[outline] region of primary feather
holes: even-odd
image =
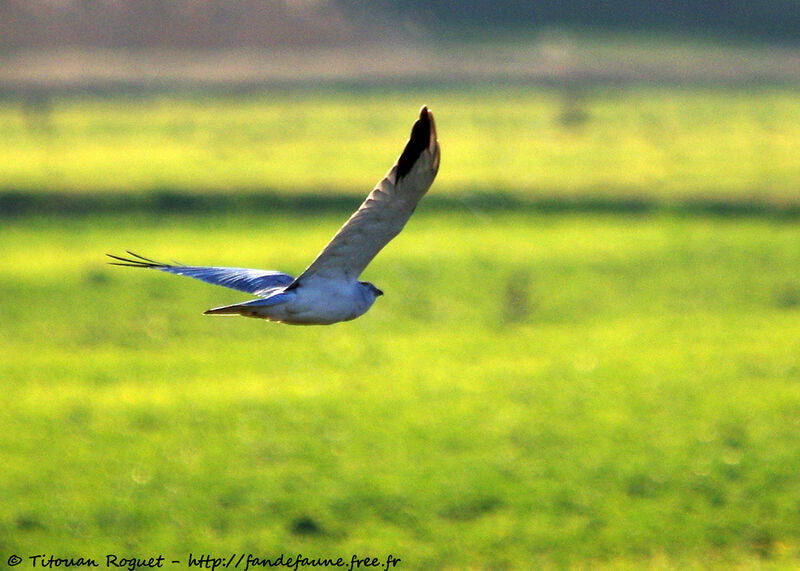
[[[173,274],[185,276],[200,280],[204,282],[260,296],[267,295],[276,288],[288,286],[294,281],[293,277],[282,272],[231,267],[191,266],[180,264],[167,264],[148,259],[127,250],[131,258],[126,258],[110,254],[106,255],[118,261],[109,263],[112,265],[154,269]]]

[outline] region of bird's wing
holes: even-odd
[[[440,155],[433,115],[426,107],[422,107],[419,118],[413,126],[410,138],[397,162],[306,270],[295,281],[288,289],[296,288],[303,279],[313,276],[335,279],[355,280],[382,248],[400,232],[412,214],[417,204],[433,182],[438,170]]]
[[[116,262],[109,262],[113,265],[154,269],[178,275],[191,277],[208,283],[225,287],[260,296],[270,295],[277,288],[282,288],[291,284],[295,279],[291,276],[282,272],[241,268],[194,266],[189,266],[178,264],[166,264],[145,258],[132,252],[126,252],[133,257],[129,258],[106,254]]]

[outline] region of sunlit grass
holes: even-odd
[[[466,211],[427,214],[423,203],[408,227],[364,273],[387,293],[358,321],[331,327],[287,327],[250,319],[203,317],[203,309],[248,297],[188,279],[103,265],[102,253],[129,248],[158,259],[300,271],[342,221],[338,216],[87,217],[7,220],[0,229],[0,377],[4,386],[0,402],[0,550],[4,553],[94,554],[157,551],[184,559],[190,551],[232,553],[400,556],[407,569],[555,566],[684,567],[794,566],[800,543],[800,453],[795,443],[800,416],[800,242],[796,225],[755,219],[535,216]]]
[[[0,104],[0,180],[3,188],[35,193],[44,190],[85,192],[181,190],[202,191],[270,189],[322,193],[342,191],[360,194],[376,182],[400,152],[419,106],[425,102],[435,110],[444,156],[436,192],[503,191],[517,195],[606,196],[644,196],[667,200],[703,196],[795,201],[800,179],[796,150],[800,145],[800,96],[788,89],[591,88],[558,90],[527,86],[498,88],[337,91],[282,92],[210,98],[179,95],[156,95],[131,98],[60,98],[26,105],[9,99]]]
[[[796,567],[800,542],[800,456],[796,444],[800,410],[800,236],[792,221],[658,216],[537,216],[489,211],[455,199],[450,210],[420,207],[406,230],[383,251],[363,276],[387,292],[369,313],[355,322],[330,327],[292,328],[249,319],[203,317],[203,309],[246,299],[246,295],[163,274],[105,266],[101,254],[129,249],[157,259],[301,271],[343,221],[345,212],[181,216],[157,213],[5,218],[0,226],[0,429],[0,553],[162,552],[184,559],[189,551],[279,553],[399,555],[405,568],[655,567],[664,568]],[[516,87],[504,89],[273,93],[215,98],[163,95],[121,99],[65,98],[23,106],[7,99],[0,106],[0,185],[23,192],[235,192],[257,190],[363,195],[398,155],[420,103],[434,108],[443,148],[442,169],[432,194],[480,192],[593,198],[635,196],[666,202],[704,198],[797,202],[800,98],[788,90],[589,89],[575,92]]]

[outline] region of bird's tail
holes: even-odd
[[[293,294],[285,293],[279,293],[266,298],[253,300],[246,302],[214,308],[205,311],[204,314],[209,315],[240,315],[249,317],[268,318],[268,312],[264,310],[265,308],[283,303],[289,300]]]

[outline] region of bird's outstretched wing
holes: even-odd
[[[132,252],[126,251],[132,258],[127,258],[109,254],[106,255],[117,261],[109,263],[113,265],[154,269],[178,275],[187,276],[209,283],[260,296],[264,296],[274,293],[275,288],[282,288],[291,284],[295,279],[291,276],[282,272],[241,268],[222,267],[188,266],[180,264],[166,264],[145,258]]]
[[[438,170],[440,155],[433,115],[424,105],[419,117],[413,126],[410,138],[397,162],[306,270],[295,281],[288,289],[296,288],[304,279],[314,276],[335,279],[355,280],[383,247],[400,232],[412,214],[417,204],[433,182]]]

